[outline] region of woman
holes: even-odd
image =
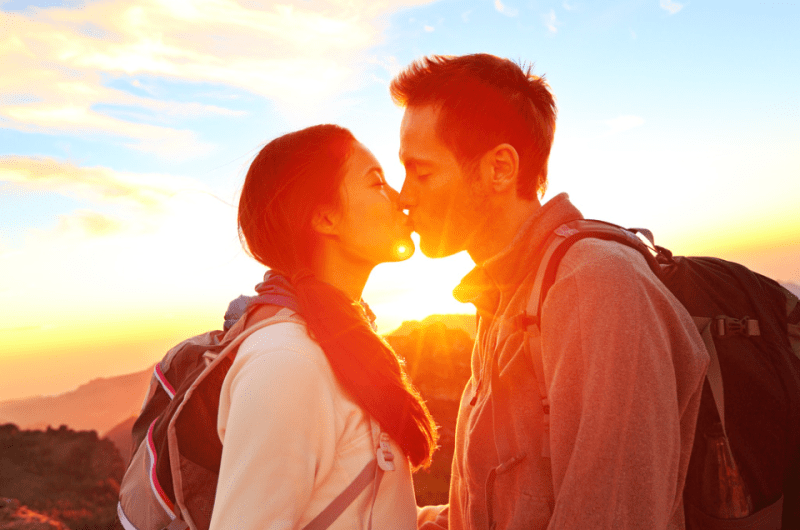
[[[252,257],[273,271],[265,283],[288,287],[301,322],[277,323],[256,331],[243,342],[222,386],[217,429],[224,448],[210,530],[306,528],[374,460],[381,430],[385,445],[377,451],[383,470],[328,528],[416,529],[416,513],[411,470],[429,464],[436,440],[435,425],[421,398],[409,382],[394,352],[374,331],[359,298],[371,271],[378,263],[403,260],[413,253],[410,224],[397,203],[397,193],[388,186],[376,158],[345,129],[334,125],[319,125],[282,136],[266,145],[251,164],[241,194],[238,219],[241,238]],[[252,321],[276,312],[267,306],[248,315]]]

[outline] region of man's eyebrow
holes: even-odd
[[[405,160],[400,159],[407,170],[416,170],[420,166],[430,166],[433,164],[428,161],[415,158],[409,158]]]

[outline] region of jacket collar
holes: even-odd
[[[453,292],[454,297],[459,301],[473,303],[480,314],[494,314],[502,293],[516,290],[528,274],[534,270],[541,247],[551,232],[564,223],[583,218],[582,213],[570,202],[567,193],[561,193],[537,209],[523,224],[512,241],[504,250],[480,264],[467,274]]]

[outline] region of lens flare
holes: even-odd
[[[408,245],[404,244],[400,244],[395,247],[395,251],[396,255],[400,258],[402,258],[406,257],[410,255],[410,248]]]

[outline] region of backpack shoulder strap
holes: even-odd
[[[349,507],[363,490],[371,483],[375,480],[379,480],[382,475],[383,471],[378,468],[378,463],[376,459],[372,459],[362,470],[356,478],[321,512],[307,525],[302,530],[325,530]]]
[[[710,361],[707,369],[706,378],[711,389],[713,398],[720,420],[724,438],[728,440],[725,424],[724,390],[719,359],[715,344],[712,335],[712,325],[715,319],[708,317],[700,317],[692,316],[693,320],[709,355]]]
[[[539,390],[544,417],[544,426],[542,440],[542,457],[550,459],[550,440],[549,436],[550,418],[550,408],[548,394],[545,382],[542,357],[537,347],[540,340],[540,295],[546,271],[553,256],[563,242],[563,236],[568,232],[562,231],[561,235],[554,232],[545,244],[543,254],[538,266],[524,316],[526,324],[525,332],[530,342],[530,354]],[[562,225],[558,230],[562,229],[566,225]]]
[[[377,458],[370,461],[353,481],[321,512],[302,529],[305,530],[325,530],[340,516],[343,511],[353,503],[358,496],[369,484],[374,482],[370,512],[367,529],[371,530],[374,508],[379,487],[385,471],[394,471],[393,457],[386,436],[379,424],[374,418],[370,418],[370,427],[373,444],[376,448]]]
[[[541,335],[541,309],[547,295],[555,280],[559,264],[570,247],[578,241],[589,237],[617,242],[641,251],[653,271],[657,271],[659,266],[654,256],[644,242],[637,237],[635,233],[641,233],[652,242],[652,235],[649,231],[638,229],[628,230],[613,224],[601,221],[581,219],[563,224],[554,230],[543,245],[542,257],[538,265],[523,320],[530,345],[531,358],[538,385],[544,416],[544,424],[542,446],[542,457],[550,458],[549,432],[550,428],[550,405],[544,377],[543,361],[538,346]]]
[[[176,422],[192,396],[198,388],[201,382],[213,372],[229,357],[235,355],[239,347],[244,340],[257,331],[275,324],[287,322],[304,323],[293,311],[284,308],[271,317],[248,326],[240,333],[234,336],[223,350],[218,354],[206,355],[206,359],[210,361],[185,392],[182,399],[169,420],[167,431],[167,448],[169,455],[170,474],[173,482],[173,491],[175,495],[175,516],[182,518],[190,528],[196,528],[187,509],[181,466],[180,450],[176,427]]]
[[[652,237],[649,231],[641,229],[626,229],[616,225],[596,220],[582,219],[561,225],[551,235],[541,262],[538,268],[543,274],[539,290],[536,311],[536,315],[540,314],[541,308],[547,295],[555,280],[558,267],[565,254],[574,244],[583,239],[592,238],[616,242],[632,248],[640,252],[656,275],[659,275],[660,267],[654,252],[660,252],[655,247],[651,248],[635,234],[640,233],[651,239]],[[548,254],[550,246],[556,247]]]

